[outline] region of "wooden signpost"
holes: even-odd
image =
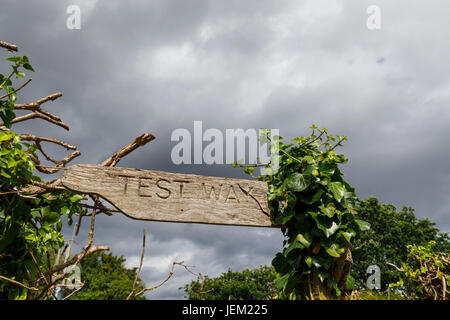
[[[62,182],[65,187],[76,192],[95,194],[105,199],[126,215],[135,219],[157,221],[246,226],[271,227],[270,214],[267,197],[267,183],[260,181],[205,176],[189,174],[180,174],[149,170],[145,170],[89,165],[74,165],[66,169],[62,176]]]

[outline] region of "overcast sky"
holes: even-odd
[[[203,120],[203,128],[279,128],[281,135],[287,138],[308,134],[308,127],[313,123],[334,133],[348,135],[349,141],[341,151],[351,160],[344,167],[345,177],[356,189],[361,200],[373,195],[382,202],[415,207],[417,216],[434,220],[442,231],[450,232],[450,149],[447,142],[450,136],[450,25],[448,1],[278,0],[176,0],[129,1],[121,0],[38,0],[0,0],[0,39],[16,43],[22,55],[28,55],[36,71],[31,84],[21,92],[21,101],[25,103],[61,90],[63,97],[45,108],[59,115],[71,128],[69,132],[39,120],[34,120],[15,129],[58,138],[78,146],[82,154],[74,163],[98,163],[143,132],[152,132],[157,139],[124,159],[118,166],[126,167],[244,178],[242,170],[223,165],[173,165],[169,153],[175,144],[169,140],[173,130],[183,127],[193,132],[193,120]],[[129,267],[138,266],[141,247],[142,228],[147,228],[149,238],[142,276],[148,285],[156,284],[167,275],[172,261],[183,260],[197,271],[214,277],[230,268],[236,271],[270,263],[275,253],[281,249],[282,238],[279,230],[236,227],[140,222],[118,214],[112,217],[98,216],[94,243],[109,246],[115,255],[124,255]],[[182,298],[183,292],[177,289],[195,277],[178,268],[173,279],[148,296],[154,298]],[[67,7],[75,3],[81,8],[81,30],[71,30],[66,27]],[[368,5],[378,5],[381,10],[381,30],[369,30],[366,26]],[[89,221],[85,219],[77,244],[85,244]]]

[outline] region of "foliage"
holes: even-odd
[[[390,294],[386,293],[381,293],[376,290],[361,290],[357,291],[354,291],[349,297],[349,299],[354,300],[405,300],[405,298],[400,294],[396,292],[391,292]]]
[[[83,212],[77,203],[83,198],[73,192],[65,191],[57,191],[31,197],[20,191],[42,181],[40,177],[33,174],[37,163],[36,146],[21,142],[19,135],[10,130],[12,121],[15,117],[14,111],[14,103],[18,97],[14,91],[12,79],[25,77],[22,69],[34,71],[30,64],[29,60],[26,56],[6,58],[11,62],[12,72],[7,76],[0,74],[0,96],[6,96],[0,103],[0,116],[3,121],[3,126],[0,131],[0,275],[22,283],[30,283],[29,279],[36,279],[40,277],[40,272],[46,272],[51,266],[50,256],[52,251],[56,250],[64,244],[64,238],[61,232],[62,222],[62,216],[67,215],[71,225],[73,212]],[[27,289],[0,278],[0,299],[27,299]],[[41,279],[38,288],[45,287],[45,279]]]
[[[277,254],[272,263],[279,276],[274,283],[280,291],[280,298],[303,299],[339,297],[345,285],[347,275],[344,264],[353,239],[362,231],[369,229],[369,224],[355,217],[353,209],[356,205],[357,198],[352,187],[344,180],[338,165],[348,161],[344,156],[336,153],[335,149],[345,141],[347,137],[329,135],[326,128],[320,129],[313,125],[311,136],[294,138],[288,145],[282,142],[283,138],[278,136],[270,138],[268,131],[264,131],[260,139],[261,143],[271,142],[270,147],[272,155],[271,161],[266,167],[266,175],[260,175],[258,179],[269,183],[268,196],[273,224],[282,226],[282,233],[288,238],[283,242],[284,250]],[[246,173],[252,174],[255,166],[236,165],[243,166]],[[275,167],[278,161],[279,167]]]
[[[126,259],[122,257],[116,257],[111,253],[107,254],[103,252],[97,252],[81,260],[81,282],[84,284],[82,288],[72,299],[77,300],[122,300],[126,298],[133,288],[133,284],[136,274],[137,268],[128,269],[124,265]],[[146,285],[139,277],[136,286],[136,291],[142,290]],[[145,300],[145,297],[140,296],[131,298],[138,300]]]
[[[407,246],[408,255],[406,263],[404,261],[399,269],[401,273],[400,279],[397,283],[390,284],[390,288],[398,288],[403,295],[409,299],[416,299],[427,300],[431,299],[436,300],[440,299],[449,300],[449,292],[447,289],[450,285],[450,254],[448,251],[444,253],[436,250],[436,241],[431,241],[424,246],[410,245]]]
[[[18,97],[13,87],[12,78],[15,77],[16,79],[25,77],[25,74],[21,71],[21,68],[35,72],[33,68],[30,64],[29,60],[27,56],[16,56],[6,58],[7,61],[13,62],[11,65],[12,70],[6,78],[3,74],[0,74],[0,95],[4,96],[2,91],[6,91],[4,93],[9,94],[4,99],[0,100],[0,116],[3,121],[5,127],[10,129],[11,125],[11,121],[15,118],[14,107],[14,103]]]
[[[273,284],[276,274],[274,268],[266,266],[262,266],[257,269],[246,269],[241,272],[234,272],[230,269],[218,277],[214,278],[210,278],[206,275],[204,278],[200,275],[197,280],[185,285],[184,290],[187,294],[187,298],[191,300],[263,300],[272,298],[276,293],[276,289]]]
[[[386,265],[386,260],[398,265],[407,261],[407,244],[425,245],[428,241],[435,240],[437,249],[449,253],[450,247],[448,235],[440,233],[435,224],[427,219],[417,219],[414,214],[414,209],[409,207],[403,207],[401,211],[397,212],[395,206],[381,203],[373,196],[367,199],[360,201],[356,210],[361,218],[371,224],[371,230],[366,233],[364,233],[353,242],[354,248],[352,253],[354,262],[352,269],[352,274],[356,281],[359,288],[364,288],[366,284],[366,280],[368,276],[366,272],[368,266],[373,265],[378,265],[381,270],[381,290],[386,291],[388,287],[389,283],[397,282],[400,278],[400,272]]]

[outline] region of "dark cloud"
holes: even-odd
[[[0,15],[1,39],[17,43],[21,54],[29,55],[36,70],[32,84],[22,91],[21,101],[30,101],[57,91],[63,91],[63,98],[45,106],[71,125],[70,133],[37,120],[15,128],[41,135],[56,137],[78,146],[82,154],[76,163],[98,163],[143,132],[152,132],[158,139],[123,160],[119,165],[127,167],[244,178],[242,171],[228,166],[174,165],[170,159],[172,130],[179,128],[192,129],[194,120],[202,120],[204,128],[280,128],[281,135],[289,138],[308,133],[307,127],[314,123],[335,133],[349,135],[349,142],[342,150],[351,160],[344,168],[345,176],[356,188],[361,199],[373,194],[384,202],[415,207],[417,216],[431,218],[443,231],[450,231],[448,187],[450,182],[450,150],[447,146],[450,118],[448,107],[450,83],[448,69],[450,21],[447,17],[448,2],[438,0],[432,4],[419,1],[378,1],[382,14],[382,29],[370,32],[366,27],[368,1],[255,1],[182,1],[170,0],[148,1],[50,1],[3,0]],[[113,217],[98,217],[95,243],[110,245],[113,253],[127,257],[130,268],[139,262],[142,228],[146,227],[151,237],[142,276],[150,285],[165,277],[174,259],[184,260],[204,274],[218,275],[229,267],[237,270],[269,263],[283,242],[279,230],[143,222],[131,220],[119,214]],[[178,288],[192,279],[192,275],[178,269],[173,280],[148,296],[155,298],[181,298]],[[82,11],[82,30],[69,30],[65,27],[68,4],[79,4]],[[89,223],[85,218],[79,239],[85,239]],[[63,151],[54,149],[57,156],[64,156]]]

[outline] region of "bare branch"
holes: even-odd
[[[155,138],[152,134],[148,133],[144,133],[138,137],[132,142],[123,148],[101,163],[100,165],[103,166],[113,167],[114,166],[124,157],[139,147],[142,146],[155,139]]]
[[[28,290],[33,291],[37,291],[40,289],[33,287],[29,287],[19,282],[14,280],[1,275],[0,274],[0,279],[2,279],[6,281],[10,282],[19,286]]]
[[[131,291],[126,299],[127,300],[129,300],[135,291],[135,288],[139,274],[141,270],[143,263],[144,256],[145,252],[145,248],[146,232],[145,227],[143,230],[143,239],[142,250],[139,268],[138,269],[136,273],[135,280],[134,278],[133,286]]]
[[[172,265],[171,269],[167,277],[160,283],[154,286],[145,288],[140,291],[134,295],[136,297],[148,291],[151,291],[156,289],[160,287],[166,283],[173,275],[174,273],[174,269],[176,265],[179,265],[183,267],[189,272],[195,275],[195,273],[190,270],[188,266],[184,264],[184,261],[180,261],[182,262],[173,262]]]
[[[54,93],[30,103],[24,104],[15,104],[14,107],[15,110],[29,110],[34,111],[40,109],[40,106],[45,103],[49,101],[53,101],[57,99],[62,96],[62,93],[58,92],[59,93]]]
[[[121,212],[120,210],[107,208],[107,207],[102,204],[101,207],[99,205],[98,209],[98,213],[96,214],[102,213],[106,213],[104,214],[111,216],[115,214],[113,213],[117,213]],[[94,206],[87,204],[82,203],[80,206],[89,209],[93,209],[94,207]],[[82,216],[90,216],[90,214],[85,214]]]
[[[394,267],[397,271],[401,272],[405,272],[405,271],[398,267],[396,265],[389,262],[386,262],[387,265]]]
[[[55,160],[57,164],[53,167],[45,166],[36,166],[36,169],[43,173],[52,174],[57,172],[62,168],[69,162],[81,154],[79,151],[76,151],[66,157],[60,161],[57,161]]]
[[[23,116],[17,117],[11,121],[12,124],[22,122],[24,121],[33,119],[38,118],[45,120],[61,127],[67,130],[69,130],[69,126],[65,123],[64,122],[53,119],[47,115],[39,111],[34,111],[31,113],[27,114]],[[3,121],[0,125],[4,125]]]
[[[57,139],[44,137],[39,137],[29,134],[21,134],[20,137],[22,141],[44,142],[47,142],[56,144],[61,146],[67,149],[68,150],[76,150],[77,148],[76,146],[70,145],[64,142]]]

